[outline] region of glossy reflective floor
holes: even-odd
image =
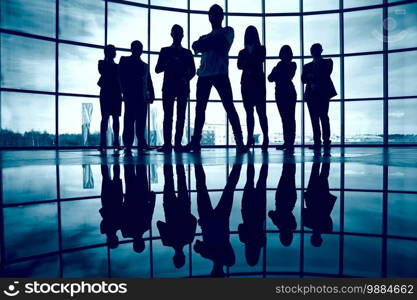
[[[316,155],[310,150],[297,148],[293,154],[271,149],[266,156],[257,149],[248,155],[236,156],[234,150],[206,149],[199,155],[189,154],[166,156],[154,152],[127,157],[114,155],[110,150],[105,157],[93,151],[1,151],[1,187],[2,191],[1,230],[1,275],[9,277],[191,277],[214,276],[239,277],[417,277],[417,148],[335,148],[329,153]]]

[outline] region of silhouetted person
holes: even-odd
[[[139,150],[150,150],[149,146],[147,146],[145,138],[145,129],[147,117],[148,104],[153,102],[155,97],[148,64],[143,62],[140,57],[143,51],[143,46],[141,42],[137,41],[132,41],[131,48],[132,55],[121,57],[119,65],[120,77],[122,91],[125,104],[124,126],[123,139],[124,145],[126,149],[126,153],[130,154],[134,139],[134,134],[136,130],[137,141]]]
[[[166,246],[172,247],[175,251],[173,262],[176,268],[181,268],[185,263],[185,256],[183,250],[184,246],[193,242],[196,230],[197,221],[191,212],[191,203],[187,188],[184,165],[177,165],[176,167],[178,183],[178,197],[175,193],[173,168],[172,164],[164,164],[164,177],[165,181],[163,195],[163,203],[165,218],[165,222],[159,221],[158,220],[157,225],[163,245]]]
[[[247,180],[244,189],[241,207],[241,211],[243,223],[239,224],[238,229],[240,241],[245,244],[245,254],[248,265],[254,266],[258,263],[261,251],[261,249],[265,246],[266,240],[265,224],[266,216],[266,184],[268,172],[268,164],[262,164],[262,165],[257,183],[255,188],[254,179],[255,171],[253,162],[247,164]]]
[[[233,102],[232,90],[228,74],[228,54],[234,38],[234,30],[230,26],[222,27],[222,23],[224,16],[223,9],[218,5],[213,5],[209,11],[209,18],[212,28],[211,32],[201,37],[193,43],[192,47],[196,54],[201,53],[201,64],[197,72],[198,76],[196,98],[197,98],[193,136],[189,144],[186,146],[185,151],[190,151],[199,152],[201,149],[200,141],[201,142],[203,128],[205,121],[205,113],[212,87],[215,87],[221,99],[231,125],[234,134],[238,152],[245,152],[246,148],[243,143],[243,138],[239,118]]]
[[[257,29],[253,26],[248,26],[245,32],[244,43],[246,47],[239,52],[237,66],[238,64],[238,69],[243,70],[241,80],[241,90],[244,107],[246,112],[248,137],[247,147],[254,145],[255,141],[253,136],[255,123],[254,116],[254,110],[255,106],[258,115],[260,124],[263,134],[263,139],[262,150],[267,151],[269,143],[268,130],[268,122],[266,112],[266,94],[265,75],[263,70],[263,66],[266,56],[266,51],[265,46],[261,45]]]
[[[235,164],[230,173],[224,190],[216,208],[213,208],[211,202],[208,190],[206,184],[206,178],[202,164],[194,164],[197,190],[197,203],[199,218],[198,223],[202,230],[202,241],[197,239],[193,249],[203,257],[213,261],[213,267],[211,275],[215,277],[225,277],[223,266],[233,266],[235,263],[235,256],[234,251],[230,242],[230,218],[233,202],[233,197],[236,186],[239,179],[241,168],[241,164]]]
[[[106,135],[110,116],[112,116],[113,124],[113,129],[114,139],[113,144],[114,148],[118,150],[120,149],[119,136],[119,130],[120,126],[119,122],[119,118],[121,114],[121,105],[122,99],[119,78],[118,66],[114,61],[116,54],[116,48],[112,45],[107,45],[104,49],[105,59],[98,61],[98,70],[101,76],[97,84],[100,86],[100,107],[102,118],[100,128],[100,145],[99,150],[102,151],[106,149]]]
[[[314,162],[312,168],[307,190],[304,194],[305,202],[306,207],[302,209],[302,214],[304,226],[309,227],[313,232],[311,239],[311,244],[315,247],[321,247],[323,240],[321,236],[322,233],[331,233],[333,228],[333,223],[330,215],[333,209],[337,197],[329,192],[329,187],[328,178],[330,170],[330,163],[323,163],[320,172],[320,162]]]
[[[293,240],[294,232],[297,227],[296,219],[293,213],[297,198],[295,177],[296,171],[296,164],[293,162],[284,162],[281,176],[276,190],[275,199],[275,211],[269,211],[268,215],[279,230],[279,236],[282,246],[290,246]]]
[[[102,218],[100,225],[100,232],[106,235],[107,239],[107,243],[111,249],[117,248],[119,241],[117,234],[117,231],[121,229],[122,218],[123,192],[122,181],[120,178],[120,166],[115,164],[113,167],[113,179],[111,179],[108,164],[104,165],[101,165],[102,182],[101,197],[101,202],[102,206],[99,211]]]
[[[125,183],[125,199],[123,205],[123,213],[122,234],[124,238],[133,238],[133,248],[135,252],[140,253],[144,251],[145,247],[143,236],[151,227],[151,223],[155,205],[155,193],[149,190],[147,175],[147,166],[143,164],[139,165],[124,165]]]
[[[172,152],[172,128],[174,105],[176,99],[177,101],[177,111],[176,130],[174,142],[174,150],[178,152],[183,150],[181,143],[183,135],[187,104],[190,91],[190,80],[195,76],[195,70],[194,59],[191,51],[182,47],[181,42],[184,36],[182,27],[176,24],[172,27],[171,34],[173,41],[173,45],[161,49],[155,71],[157,73],[164,72],[164,78],[162,92],[164,115],[163,129],[164,137],[164,145],[157,151],[164,152]]]
[[[330,77],[333,69],[333,61],[330,59],[323,59],[322,54],[323,50],[321,44],[313,44],[310,50],[314,60],[304,66],[301,79],[306,86],[304,95],[308,106],[313,132],[313,136],[314,144],[311,148],[316,150],[320,149],[322,143],[321,139],[322,137],[324,147],[329,148],[331,143],[330,138],[330,124],[328,114],[330,99],[338,94],[337,93]]]
[[[275,92],[275,96],[278,109],[281,117],[284,137],[284,144],[276,147],[279,151],[284,149],[292,151],[294,148],[296,129],[295,112],[297,95],[296,90],[292,81],[296,71],[297,66],[295,62],[292,61],[293,53],[289,45],[284,45],[280,50],[279,55],[280,61],[273,69],[271,73],[268,77],[268,81],[276,83]]]

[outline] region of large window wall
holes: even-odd
[[[307,107],[303,99],[300,77],[302,65],[310,61],[309,50],[312,43],[319,42],[323,45],[325,55],[334,60],[334,70],[332,75],[338,94],[331,102],[329,114],[332,126],[332,140],[334,144],[374,144],[378,145],[399,144],[417,144],[417,124],[414,117],[417,113],[417,70],[412,62],[417,60],[417,1],[371,0],[328,0],[324,1],[302,0],[281,1],[269,0],[235,0],[213,1],[187,0],[87,0],[1,0],[1,50],[0,147],[77,147],[94,146],[98,143],[100,117],[97,60],[102,58],[104,44],[113,44],[118,48],[117,62],[122,55],[129,55],[129,43],[135,39],[142,41],[145,51],[142,58],[154,70],[160,48],[171,44],[170,31],[173,24],[180,24],[184,29],[183,46],[187,48],[201,35],[211,31],[206,12],[212,4],[219,3],[226,11],[225,23],[235,28],[235,40],[230,52],[229,73],[232,82],[234,98],[245,135],[246,131],[246,118],[240,91],[240,72],[236,67],[238,51],[243,48],[244,29],[250,25],[256,26],[267,49],[266,75],[277,62],[280,47],[286,43],[292,47],[298,68],[294,82],[297,88],[297,145],[312,144],[312,132]],[[207,116],[202,144],[223,146],[234,144],[232,133],[217,93],[213,89],[207,112]],[[146,137],[151,145],[162,145],[162,119],[163,113],[161,99],[162,74],[152,74],[157,100],[150,108]],[[281,121],[275,104],[273,84],[267,82],[267,101],[271,140],[275,145],[283,141]],[[192,82],[183,143],[187,142],[193,131],[196,77]],[[256,122],[255,135],[258,144],[263,141],[260,127]],[[200,58],[196,55],[195,62],[198,67]]]

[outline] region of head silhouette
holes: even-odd
[[[257,245],[250,244],[246,244],[245,251],[246,260],[249,266],[254,266],[258,263],[260,255],[261,249],[261,247]]]
[[[104,47],[104,50],[105,58],[112,59],[114,59],[116,56],[116,49],[114,45],[109,44]]]
[[[293,53],[291,47],[289,45],[285,45],[281,47],[279,54],[279,58],[284,61],[291,61],[293,58]]]
[[[173,258],[173,262],[176,268],[178,268],[178,269],[184,266],[185,264],[185,256],[182,250],[176,250],[174,255]]]
[[[145,247],[145,243],[142,237],[138,237],[140,238],[134,238],[133,243],[133,250],[137,253],[142,253],[144,251]]]
[[[135,56],[140,57],[143,51],[143,46],[141,42],[137,40],[136,40],[131,43],[131,51],[133,56]]]
[[[251,25],[247,27],[245,32],[244,41],[245,48],[247,48],[249,44],[250,45],[260,46],[260,40],[257,28]]]
[[[119,240],[117,235],[115,234],[113,235],[108,235],[107,238],[107,243],[110,249],[114,249],[118,247],[119,243]]]
[[[291,245],[293,240],[293,231],[289,230],[281,230],[279,235],[280,241],[283,246],[287,247]]]
[[[310,49],[311,54],[313,57],[314,58],[320,58],[322,54],[323,50],[322,45],[318,43],[314,44],[313,44]]]
[[[216,28],[220,27],[224,17],[224,12],[221,6],[215,4],[211,6],[208,13],[209,17],[209,20],[212,25],[212,27]]]
[[[180,25],[176,24],[172,26],[171,33],[171,37],[173,38],[173,42],[176,43],[181,43],[182,40],[184,35],[183,29]]]
[[[323,241],[323,240],[320,233],[316,232],[313,231],[313,233],[310,239],[310,241],[312,245],[312,246],[316,247],[320,247],[322,245]]]

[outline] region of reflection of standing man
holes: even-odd
[[[312,229],[313,233],[311,237],[311,244],[316,247],[320,247],[323,241],[321,234],[331,232],[333,228],[333,222],[330,216],[334,206],[337,197],[329,192],[329,187],[328,178],[330,170],[330,163],[323,163],[320,172],[320,162],[313,163],[307,190],[304,195],[306,208],[303,208],[302,213],[303,221],[304,225]]]
[[[174,150],[177,152],[182,150],[181,142],[183,134],[186,112],[187,102],[190,90],[189,82],[195,76],[195,69],[194,60],[191,51],[182,47],[181,42],[183,38],[183,28],[177,24],[172,27],[171,36],[173,39],[173,44],[169,47],[162,48],[160,52],[157,64],[155,69],[156,73],[164,72],[163,89],[162,87],[163,97],[164,121],[163,123],[164,145],[157,151],[162,152],[171,152],[172,148],[171,139],[172,141],[172,131],[173,113],[175,100],[177,100],[177,115],[175,139],[175,143]]]
[[[185,150],[190,151],[199,152],[201,148],[200,142],[201,142],[203,128],[205,121],[205,113],[211,90],[214,85],[221,99],[234,133],[236,143],[238,152],[245,152],[246,148],[243,143],[243,139],[241,127],[238,114],[233,103],[233,99],[232,90],[228,74],[228,54],[234,38],[234,30],[230,26],[222,27],[222,23],[224,16],[223,9],[218,5],[213,5],[209,11],[209,18],[212,28],[211,32],[201,37],[193,43],[192,47],[196,53],[202,53],[201,64],[197,72],[198,77],[197,86],[197,98],[193,136],[190,143],[186,146]]]
[[[140,253],[144,251],[145,247],[143,236],[151,227],[151,223],[155,205],[155,193],[149,190],[146,165],[140,164],[142,165],[125,165],[125,185],[126,183],[125,199],[123,205],[123,213],[122,234],[124,238],[133,238],[133,248],[135,252]]]

